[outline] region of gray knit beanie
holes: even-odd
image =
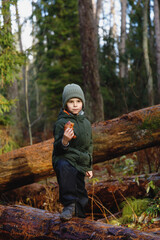
[[[67,84],[64,88],[62,96],[62,105],[64,109],[66,105],[66,103],[67,103],[69,99],[73,98],[77,98],[81,99],[83,103],[83,107],[85,107],[85,99],[83,91],[79,85],[73,83],[71,84]]]

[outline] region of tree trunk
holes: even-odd
[[[148,8],[149,0],[145,0],[144,2],[144,6],[143,23],[143,45],[144,57],[146,69],[148,82],[148,87],[147,85],[148,92],[149,104],[151,107],[154,103],[154,99],[153,84],[152,70],[150,64],[149,58],[148,41]]]
[[[102,8],[102,0],[96,0],[98,1],[92,0],[93,15],[94,22],[95,24],[96,34],[97,36],[96,37],[98,42],[98,37],[99,23],[100,15]]]
[[[126,12],[127,4],[127,0],[121,0],[121,34],[120,51],[120,59],[121,57],[120,64],[120,76],[122,79],[126,77],[126,64],[124,60],[124,57],[126,49]]]
[[[18,7],[17,1],[15,1],[16,16],[16,20],[18,29],[18,34],[19,48],[21,53],[24,54],[23,48],[22,37],[22,27],[20,23],[20,21]],[[23,80],[21,86],[22,90],[23,88],[22,92],[23,98],[25,94],[25,70],[26,72],[25,68],[26,68],[24,64],[22,67],[22,72]]]
[[[96,28],[94,19],[93,14],[92,1],[90,0],[79,0],[79,14],[80,24],[81,46],[82,61],[83,69],[83,75],[84,89],[86,100],[86,110],[88,117],[89,118],[91,122],[99,121],[104,119],[104,115],[103,102],[102,96],[100,90],[100,80],[98,63],[97,48],[98,41],[96,32]]]
[[[124,80],[127,76],[127,66],[125,57],[126,47],[126,16],[127,0],[121,0],[121,33],[119,49],[120,55],[119,53],[120,61],[119,65],[120,69],[119,70],[120,78],[122,82],[122,87],[123,93],[122,93],[124,104],[127,113],[128,111],[128,109],[126,97],[125,82]]]
[[[92,125],[93,139],[94,148],[93,157],[93,162],[96,163],[101,162],[112,159],[121,155],[133,152],[150,147],[154,146],[159,145],[160,141],[160,125],[159,121],[160,117],[160,105],[155,106],[143,109],[123,115],[120,117],[115,119],[102,122],[96,123]],[[52,159],[53,139],[51,139],[41,143],[30,146],[13,151],[6,154],[0,155],[1,168],[0,169],[0,190],[1,192],[28,184],[38,181],[43,178],[49,176],[53,174],[51,159]]]
[[[160,101],[160,16],[159,7],[158,0],[154,0],[154,12],[155,28],[155,33],[156,47],[157,63],[157,79],[158,85],[157,83],[158,87],[158,101]]]
[[[110,1],[111,7],[111,15],[113,19],[113,23],[111,27],[111,35],[115,40],[116,42],[117,36],[117,28],[115,18],[116,18],[115,7],[115,1],[113,0]]]
[[[31,146],[33,142],[32,135],[32,131],[30,118],[29,109],[29,105],[28,90],[28,66],[26,62],[25,71],[26,69],[25,76],[25,95],[26,111],[26,115],[28,126],[28,130],[30,142],[30,144]]]
[[[22,72],[23,80],[21,84],[22,93],[21,94],[21,101],[23,104],[24,100],[24,95],[25,97],[25,104],[24,109],[26,106],[26,115],[28,126],[28,130],[30,142],[30,145],[32,145],[32,132],[30,119],[29,112],[28,95],[28,71],[27,62],[26,60],[22,67]],[[22,27],[20,23],[18,8],[17,1],[15,1],[16,14],[16,18],[18,29],[18,36],[20,52],[23,54],[24,54],[23,46],[22,41]]]
[[[53,239],[58,240],[62,239],[69,240],[73,239],[74,240],[78,239],[80,240],[97,239],[101,240],[110,239],[110,240],[117,239],[139,239],[148,240],[152,239],[157,240],[160,238],[155,235],[146,233],[119,226],[114,226],[107,224],[93,221],[85,219],[75,218],[68,222],[61,222],[58,214],[53,214],[39,209],[23,206],[4,206],[0,205],[0,239],[5,240],[5,239],[10,240],[20,240],[27,239],[25,240],[42,239],[49,240]]]
[[[97,0],[96,7],[96,13],[95,17],[96,19],[96,24],[97,28],[98,29],[100,17],[100,15],[102,8],[102,0]],[[98,34],[98,30],[97,29],[97,34]]]

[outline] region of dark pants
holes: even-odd
[[[60,202],[65,206],[70,205],[68,204],[75,203],[76,205],[76,216],[81,217],[85,217],[85,206],[87,205],[88,201],[88,196],[87,192],[85,188],[85,175],[77,170],[76,168],[71,165],[68,161],[64,159],[59,159],[54,167],[57,176],[57,180],[59,185],[59,194]]]

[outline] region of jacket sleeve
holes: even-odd
[[[93,146],[92,133],[92,127],[91,130],[91,137],[90,144],[88,150],[91,160],[89,170],[92,170],[93,168]]]
[[[67,150],[68,150],[69,145],[65,146],[62,144],[62,140],[64,132],[64,123],[62,122],[57,122],[54,128],[53,134],[54,136],[54,151],[53,153],[56,157],[57,155],[61,155]]]

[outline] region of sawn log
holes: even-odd
[[[86,240],[90,239],[95,240],[99,239],[100,240],[110,239],[111,240],[115,239],[132,240],[130,239],[156,240],[160,239],[159,237],[153,234],[142,232],[119,226],[118,227],[111,225],[85,219],[74,218],[68,222],[61,222],[58,214],[54,214],[38,209],[25,206],[4,206],[0,205],[0,239],[3,240],[25,240],[23,239],[29,240],[33,239],[58,240],[62,239],[69,240]]]
[[[160,105],[153,106],[126,114],[112,120],[105,121],[96,123],[92,125],[94,150],[93,155],[93,162],[96,163],[105,161],[122,155],[140,150],[146,148],[154,146],[159,145],[160,141]],[[0,192],[3,192],[9,190],[28,184],[38,181],[43,178],[53,175],[52,162],[51,162],[53,146],[53,139],[49,139],[49,140],[13,151],[6,154],[0,155]]]

